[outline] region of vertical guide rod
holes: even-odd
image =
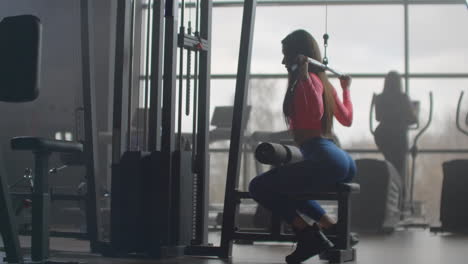
[[[195,162],[195,172],[197,179],[197,190],[198,194],[197,201],[197,214],[198,222],[196,228],[196,235],[195,244],[206,244],[208,239],[207,234],[209,191],[209,158],[208,160],[209,130],[210,98],[211,54],[212,0],[202,0],[200,8],[200,15],[201,19],[200,28],[200,38],[207,40],[209,46],[207,50],[200,50],[199,55],[199,82],[198,95],[194,93],[194,97],[198,97],[198,101],[196,104],[198,108],[195,122],[198,124],[197,131],[196,155]]]
[[[186,113],[185,111],[186,116],[189,116],[190,114],[190,94],[191,74],[191,58],[192,52],[189,48],[187,51],[187,62],[186,85]],[[191,22],[189,20],[189,25],[188,32],[189,36],[191,33],[191,25],[190,27]]]
[[[178,130],[177,145],[177,149],[180,150],[182,149],[181,145],[182,129],[182,109],[183,87],[183,75],[184,49],[183,44],[180,44],[179,69],[179,79],[178,102]],[[181,13],[179,35],[183,37],[184,35],[185,37],[185,29],[184,25],[185,13],[185,0],[182,0],[181,7]],[[191,51],[187,50],[187,54]]]
[[[129,132],[126,125],[129,121],[127,109],[128,109],[128,100],[123,99],[129,97],[129,65],[130,61],[127,52],[130,48],[130,25],[129,21],[130,15],[130,1],[122,0],[118,0],[117,4],[116,25],[116,32],[114,72],[113,114],[112,123],[113,123],[112,138],[112,164],[116,164],[120,162],[120,157],[124,151],[123,147],[127,145],[125,135]]]
[[[207,235],[208,231],[207,227],[209,195],[207,194],[208,184],[204,184],[209,182],[209,171],[205,168],[209,168],[209,162],[206,151],[203,159],[206,166],[201,169],[202,173],[198,172],[197,164],[198,146],[197,142],[198,132],[198,126],[197,128],[198,118],[197,112],[198,106],[198,84],[199,80],[198,67],[198,61],[199,51],[195,49],[194,76],[193,111],[192,138],[192,167],[193,179],[192,183],[193,189],[193,197],[192,204],[193,202],[192,227],[192,245],[199,245],[207,243]],[[196,8],[196,15],[195,36],[199,37],[200,36],[198,24],[199,24],[199,1],[197,0],[195,8]]]
[[[150,72],[149,74],[150,68],[150,63],[151,41],[151,17],[152,11],[151,7],[153,3],[151,0],[147,0],[150,8],[147,9],[146,32],[146,36],[145,69],[145,83],[144,104],[143,102],[144,108],[144,115],[143,119],[144,125],[143,134],[144,140],[143,142],[144,150],[148,150],[148,121],[149,101],[148,103],[149,94]]]
[[[161,102],[162,80],[163,52],[164,10],[163,1],[154,1],[152,10],[153,14],[151,41],[151,62],[150,85],[149,127],[148,146],[148,150],[151,151],[159,150],[161,142],[160,140],[161,116]]]
[[[127,99],[128,103],[127,112],[128,119],[127,126],[126,141],[127,145],[126,146],[126,150],[131,150],[132,144],[132,132],[131,128],[132,124],[132,108],[134,104],[134,91],[135,87],[133,86],[133,82],[134,78],[133,78],[135,63],[134,59],[135,49],[135,44],[134,46],[135,38],[135,24],[136,0],[132,1],[131,0],[130,32],[129,63],[128,68],[129,66],[129,74],[128,85],[129,93]],[[135,131],[136,135],[136,145],[138,150],[139,139],[137,130]],[[138,114],[136,114],[136,125],[139,129],[139,122]],[[136,95],[137,101],[137,105],[136,109],[138,109],[138,97]],[[136,88],[138,89],[137,95],[139,94],[139,84]]]
[[[232,239],[235,226],[235,217],[238,212],[238,206],[235,195],[239,179],[240,162],[242,137],[244,113],[246,106],[247,90],[249,86],[251,58],[256,7],[257,1],[253,0],[244,2],[243,18],[237,75],[232,124],[227,177],[224,206],[222,234],[221,235],[221,257],[227,258],[231,256],[232,252]]]
[[[197,139],[197,124],[196,120],[198,120],[197,114],[198,104],[198,95],[199,73],[199,51],[197,50],[195,51],[194,80],[194,95],[193,116],[192,139],[193,144],[192,149],[192,154],[193,164],[196,165],[197,142],[196,137]],[[196,15],[195,36],[198,37],[200,36],[199,27],[199,0],[197,0],[195,8],[196,8]],[[210,4],[207,8],[213,8]],[[211,43],[210,39],[207,40]],[[211,15],[211,11],[210,13],[207,15]],[[194,169],[191,170],[195,171]],[[210,26],[211,28],[211,23]]]
[[[178,132],[176,148],[181,151],[181,147],[182,125],[182,107],[183,87],[183,70],[184,54],[184,50],[183,46],[180,47],[179,64],[179,79],[178,100],[178,116],[177,120],[178,124]],[[184,36],[184,29],[181,25],[180,30],[180,34]],[[187,53],[189,52],[191,51],[187,51]]]
[[[167,191],[161,198],[166,201],[161,209],[161,215],[163,216],[161,230],[168,230],[166,237],[161,237],[161,243],[164,245],[174,245],[175,241],[170,235],[177,233],[177,227],[172,224],[173,206],[172,200],[173,196],[173,185],[172,181],[173,171],[173,159],[175,147],[175,112],[176,80],[177,36],[178,12],[178,1],[170,0],[166,0],[165,13],[165,51],[164,64],[163,87],[163,100],[161,144],[162,160],[163,167],[161,173],[161,181]]]
[[[99,232],[101,225],[100,205],[98,205],[99,195],[96,187],[100,184],[96,176],[99,170],[97,156],[98,158],[97,137],[96,110],[94,55],[94,50],[93,9],[89,0],[81,0],[80,4],[81,18],[81,45],[82,67],[82,79],[83,93],[84,115],[85,136],[84,147],[86,171],[87,190],[86,209],[86,215],[87,231],[90,242],[91,250],[95,252],[98,241],[102,241],[101,232]]]

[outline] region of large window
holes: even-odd
[[[240,38],[242,19],[242,8],[238,7],[231,7],[229,8],[214,8],[212,12],[213,15],[212,20],[212,55],[211,70],[213,74],[226,73],[235,73],[237,70],[237,60],[239,53]]]
[[[464,34],[468,19],[468,14],[464,2],[444,4],[440,1],[432,1],[438,4],[411,4],[419,1],[410,1],[408,8],[408,20],[405,20],[405,5],[387,1],[369,1],[370,5],[352,5],[344,1],[342,5],[328,5],[328,32],[330,36],[328,54],[331,65],[341,71],[354,74],[351,93],[354,109],[354,125],[348,129],[335,122],[335,131],[345,149],[377,149],[370,131],[370,107],[373,94],[382,92],[385,75],[391,70],[396,70],[404,76],[406,69],[409,76],[407,89],[412,100],[420,101],[420,126],[426,125],[429,115],[429,90],[434,94],[433,119],[427,131],[420,138],[418,145],[421,150],[440,149],[468,149],[468,141],[465,136],[457,131],[455,126],[456,104],[461,91],[468,92],[468,35]],[[251,70],[251,74],[269,74],[274,76],[269,79],[253,78],[249,90],[248,104],[253,106],[246,133],[252,133],[259,130],[279,131],[286,129],[281,112],[281,102],[286,83],[285,70],[282,64],[281,40],[291,31],[302,27],[312,33],[318,42],[323,55],[323,41],[322,36],[325,31],[326,7],[311,0],[316,3],[309,5],[258,5],[256,15]],[[231,75],[233,79],[213,80],[211,102],[215,105],[232,104],[237,66],[242,15],[242,6],[236,7],[215,7],[213,11],[213,37],[212,68],[213,78],[217,78],[217,74]],[[425,201],[428,221],[434,224],[438,219],[442,172],[441,165],[444,161],[455,158],[468,158],[468,154],[457,154],[449,153],[431,154],[421,151],[415,161],[415,199]],[[352,153],[354,159],[369,157],[383,159],[380,153],[363,154]],[[222,173],[210,177],[225,178],[226,169],[216,169],[212,159],[212,173]],[[221,191],[216,193],[210,200],[218,202],[224,194],[224,183]],[[461,120],[463,126],[468,109],[461,107]],[[409,137],[411,145],[420,128],[410,132]],[[332,82],[341,96],[341,90],[338,80],[332,77]],[[256,171],[250,171],[248,177],[255,176]],[[373,129],[378,123],[373,119]],[[409,68],[404,68],[407,61]]]
[[[327,55],[332,66],[348,72],[385,72],[390,69],[403,70],[404,60],[403,8],[399,6],[328,6],[328,24],[326,28],[326,10],[325,6],[312,5],[300,7],[295,6],[287,7],[259,7],[257,12],[256,19],[252,64],[252,73],[284,73],[284,68],[280,63],[282,58],[281,49],[281,40],[289,33],[297,29],[304,29],[310,32],[318,43],[324,55],[323,33],[327,30],[330,37]]]
[[[412,73],[467,73],[468,67],[468,35],[466,31],[468,23],[468,12],[466,6],[460,5],[416,5],[409,8],[409,30],[410,34],[409,38],[410,48],[410,69]]]

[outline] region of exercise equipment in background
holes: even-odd
[[[26,102],[31,101],[37,98],[39,91],[39,86],[38,77],[40,73],[40,69],[39,65],[40,61],[41,27],[38,17],[30,15],[20,15],[22,16],[7,17],[0,21],[0,101],[11,102]],[[23,254],[20,247],[17,227],[12,206],[6,175],[0,175],[0,231],[4,242],[6,254],[5,261],[9,263],[24,263]]]
[[[468,185],[468,159],[457,159],[453,160],[447,161],[442,164],[443,178],[440,205],[440,226],[431,227],[431,232],[443,232],[464,233],[468,233],[468,210],[466,210],[466,206],[468,203],[468,197],[466,194],[466,189]],[[463,134],[468,136],[468,131],[461,126],[460,121],[461,104],[464,94],[463,90],[460,94],[457,106],[456,121],[456,127]],[[465,125],[468,125],[468,113],[465,118]]]
[[[351,230],[355,232],[376,233],[386,233],[393,232],[400,220],[401,216],[401,208],[403,201],[402,191],[403,189],[403,184],[397,171],[392,164],[385,160],[369,159],[356,159],[357,174],[353,181],[361,185],[361,193],[351,198],[353,209],[351,212]]]

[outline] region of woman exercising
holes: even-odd
[[[402,82],[400,74],[395,71],[390,71],[387,75],[384,82],[383,92],[375,97],[375,102],[376,120],[380,122],[375,131],[374,135],[375,143],[382,152],[386,160],[392,163],[398,171],[403,182],[406,182],[407,155],[409,147],[408,140],[408,131],[410,125],[417,123],[417,108],[413,107],[412,103],[408,95],[402,91]]]
[[[355,163],[347,153],[335,145],[331,137],[334,116],[342,125],[351,126],[353,117],[353,113],[349,90],[351,80],[348,76],[340,78],[343,95],[343,103],[339,99],[335,90],[323,70],[307,62],[307,57],[320,61],[322,60],[319,48],[314,38],[304,30],[298,30],[291,33],[282,40],[282,50],[284,55],[283,62],[288,72],[288,85],[283,104],[283,112],[292,136],[299,147],[304,157],[303,161],[275,168],[254,178],[250,183],[249,188],[250,194],[259,204],[283,217],[285,221],[291,224],[298,241],[295,251],[286,257],[286,263],[299,263],[334,246],[332,242],[323,234],[321,230],[334,228],[335,222],[316,201],[298,201],[289,199],[283,194],[314,192],[341,182],[350,182],[355,174]],[[307,215],[316,222],[310,227],[297,212]]]

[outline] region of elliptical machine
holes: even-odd
[[[468,213],[466,210],[466,204],[468,203],[468,199],[466,195],[466,186],[468,186],[468,159],[457,159],[447,161],[442,164],[443,168],[443,180],[440,207],[440,226],[435,226],[430,228],[430,231],[437,233],[441,232],[464,233],[468,233]],[[460,94],[457,106],[456,119],[456,126],[459,131],[465,135],[468,135],[468,130],[462,128],[460,121],[461,104],[464,94],[463,90]],[[465,118],[465,125],[468,126],[468,113]]]
[[[399,226],[416,225],[427,225],[423,222],[425,218],[421,212],[415,219],[415,213],[422,211],[419,206],[420,202],[415,203],[413,200],[413,190],[415,170],[415,162],[418,152],[417,144],[419,139],[429,126],[432,120],[432,112],[433,106],[432,93],[430,93],[430,109],[428,121],[415,137],[410,152],[412,159],[412,169],[409,177],[403,177],[393,165],[389,161],[385,160],[365,158],[356,160],[357,170],[355,181],[361,185],[361,194],[352,198],[354,210],[351,215],[352,231],[376,233],[391,233]],[[376,100],[376,95],[374,94],[372,99],[369,118],[370,131],[372,135],[375,135],[373,122],[374,118],[373,114]],[[409,127],[410,130],[417,130],[420,126],[418,121],[414,127]],[[362,214],[362,212],[367,212],[367,214]]]
[[[402,225],[407,227],[410,226],[423,227],[427,227],[428,225],[425,218],[424,207],[424,203],[421,201],[414,201],[414,187],[416,167],[416,159],[419,152],[418,149],[418,142],[420,138],[430,125],[432,121],[433,111],[433,96],[432,92],[429,92],[429,103],[430,101],[429,116],[426,125],[416,134],[413,140],[413,144],[409,151],[412,159],[411,172],[406,183],[407,189],[402,210],[403,213],[402,218]],[[419,123],[418,125],[415,129],[419,128]]]

